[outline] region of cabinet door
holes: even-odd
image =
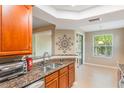
[[[74,74],[72,69],[70,70],[69,71],[69,87],[72,87],[74,79]]]
[[[59,76],[59,88],[68,88],[68,73],[69,72],[65,73]]]
[[[73,87],[72,86],[75,80],[75,70],[74,66],[70,69],[69,70],[69,87]]]
[[[45,84],[45,87],[48,88],[58,88],[58,78],[55,78],[55,79]]]
[[[31,47],[32,43],[32,37],[31,39],[32,35],[32,12],[31,14],[32,9],[22,5],[18,6],[20,5],[14,6],[15,5],[10,6],[12,5],[8,5],[6,6],[2,6],[2,22],[1,41],[2,39],[1,44],[2,44],[1,49],[2,55],[6,55],[23,54],[30,54],[32,49]]]
[[[2,34],[1,36],[2,26],[2,15],[1,17],[2,13],[2,6],[0,4],[0,52],[1,50],[1,44],[2,46],[1,42],[1,38]]]

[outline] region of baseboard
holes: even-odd
[[[84,64],[97,66],[102,67],[110,68],[115,69],[119,69],[117,67],[109,66],[97,64],[88,63],[84,63]]]

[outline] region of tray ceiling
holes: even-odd
[[[65,11],[78,12],[84,11],[92,8],[97,7],[97,5],[52,5],[50,6],[57,10]]]

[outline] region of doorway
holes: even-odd
[[[84,35],[80,34],[75,35],[77,36],[77,49],[78,61],[78,66],[82,65],[83,63],[83,51],[84,53],[83,48],[84,50],[83,45],[84,41],[83,43],[84,39],[83,41],[83,36]]]

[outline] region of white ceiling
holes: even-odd
[[[42,26],[49,25],[49,23],[41,19],[34,17],[33,18],[33,28],[37,28]]]
[[[54,6],[48,5],[50,6],[41,5],[37,5],[33,7],[33,16],[46,21],[49,23],[55,24],[57,29],[81,29],[81,30],[86,32],[87,31],[97,31],[101,29],[103,30],[106,29],[110,29],[123,28],[124,26],[124,6],[120,6],[104,5],[94,5],[88,6],[83,5],[70,7],[69,5],[66,5],[67,7],[60,5]],[[102,20],[95,22],[89,22],[88,20],[92,19],[95,18],[99,18]],[[71,8],[66,8],[69,7]],[[79,7],[81,8],[78,8]]]
[[[116,20],[118,21],[113,21],[107,22],[103,23],[105,22],[99,24],[99,23],[91,25],[88,25],[80,27],[83,31],[99,31],[111,29],[124,28],[124,20]]]
[[[56,10],[65,11],[79,12],[87,10],[91,8],[96,7],[97,6],[91,5],[52,5],[50,6],[56,9]]]

